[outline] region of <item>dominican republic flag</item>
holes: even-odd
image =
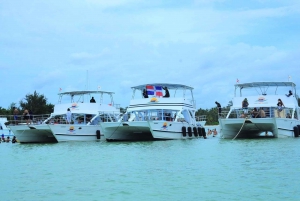
[[[146,86],[147,92],[147,94],[150,95],[154,95],[159,97],[161,96],[162,98],[163,94],[162,91],[162,87],[160,86],[154,86],[148,85]]]

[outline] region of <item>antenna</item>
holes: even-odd
[[[86,89],[87,91],[89,87],[88,84],[89,86],[88,79],[88,71],[87,69],[86,78]]]

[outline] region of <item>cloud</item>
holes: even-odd
[[[290,1],[252,0],[247,2],[228,0],[220,0],[210,1],[206,0],[190,1],[143,1],[139,0],[99,1],[94,0],[86,1],[59,1],[43,2],[34,0],[29,2],[4,1],[0,9],[1,22],[0,45],[2,86],[11,92],[4,92],[3,96],[8,98],[0,100],[0,106],[6,106],[12,100],[19,100],[19,97],[36,90],[43,94],[55,103],[57,99],[57,93],[60,87],[65,91],[89,88],[96,90],[100,84],[102,90],[115,92],[115,101],[125,107],[131,98],[131,87],[136,85],[157,82],[166,82],[184,84],[194,87],[198,106],[204,107],[215,107],[214,101],[218,100],[223,105],[229,101],[233,94],[233,86],[237,78],[242,82],[260,81],[264,80],[275,81],[285,81],[289,75],[297,75],[299,66],[299,21],[300,3],[294,0]],[[14,84],[16,80],[22,80],[22,88]],[[298,85],[298,80],[293,79]]]

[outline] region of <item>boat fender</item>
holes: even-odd
[[[202,134],[204,139],[208,138],[206,136],[206,132],[204,127],[202,127]]]
[[[199,137],[203,136],[202,135],[202,128],[200,127],[197,128],[198,130]]]
[[[300,125],[297,125],[298,129],[298,136],[300,136]]]
[[[184,125],[182,128],[182,133],[183,137],[186,137],[186,127]]]
[[[193,127],[194,136],[197,137],[198,135],[197,128],[195,127]]]
[[[97,139],[100,139],[101,137],[101,135],[100,130],[97,130],[96,133]]]
[[[192,137],[192,128],[190,127],[188,127],[188,133],[189,137]]]
[[[294,137],[299,137],[299,131],[298,126],[294,126],[293,130],[294,128]]]

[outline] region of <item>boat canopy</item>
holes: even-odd
[[[242,96],[242,89],[255,88],[259,88],[261,91],[263,96],[266,92],[269,87],[274,87],[276,88],[275,92],[276,92],[278,87],[291,87],[291,88],[294,92],[295,97],[296,95],[296,84],[292,82],[250,82],[252,83],[235,84],[235,97],[236,95],[236,90],[239,89],[240,91],[240,96]]]
[[[187,90],[190,91],[192,99],[193,100],[194,100],[193,95],[193,87],[192,87],[185,85],[179,84],[161,83],[147,83],[149,84],[145,84],[132,87],[131,88],[133,91],[132,99],[134,99],[136,89],[137,90],[142,92],[145,88],[146,90],[146,86],[156,86],[167,87],[169,91],[170,90],[174,91],[173,95],[175,98],[175,95],[178,90],[183,91],[183,97],[185,97],[185,93]]]
[[[78,102],[82,102],[83,100],[82,98],[86,95],[96,94],[100,94],[100,103],[102,103],[103,97],[104,94],[108,94],[106,95],[110,96],[111,102],[112,105],[114,103],[113,98],[113,96],[111,96],[115,93],[113,92],[101,91],[97,91],[84,90],[80,91],[74,91],[64,92],[58,93],[59,97],[59,101],[57,102],[61,103],[62,99],[62,97],[66,96],[70,96],[71,98],[71,102]],[[78,97],[78,100],[76,101],[74,99],[74,97]]]
[[[130,88],[135,89],[142,90],[146,88],[147,85],[158,86],[160,86],[167,87],[167,88],[172,90],[183,89],[193,90],[193,88],[185,85],[179,84],[162,83],[148,83],[150,84],[145,84],[132,87]]]
[[[74,91],[66,92],[62,92],[58,94],[59,96],[68,95],[72,96],[76,95],[80,95],[95,94],[105,94],[103,93],[108,94],[114,94],[114,92],[98,91],[91,91],[86,90],[82,91]]]

